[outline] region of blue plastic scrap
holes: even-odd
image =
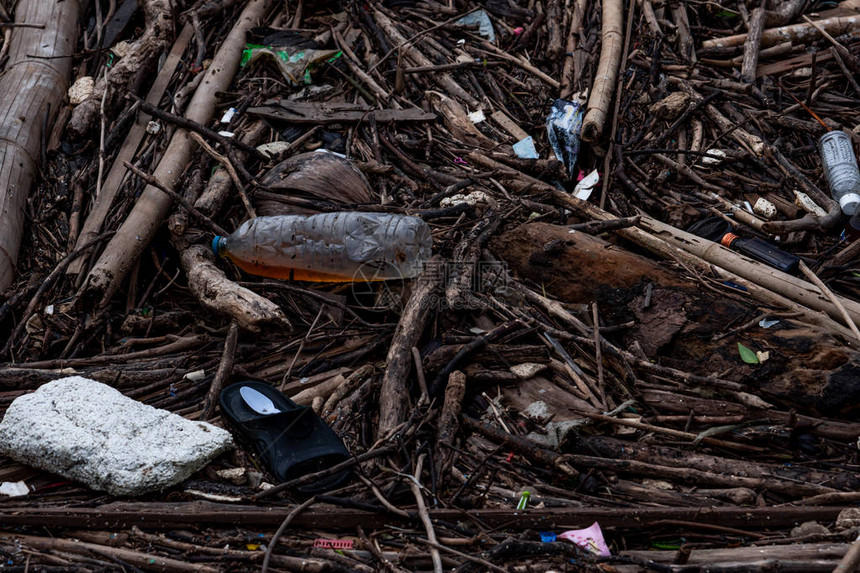
[[[495,35],[492,22],[488,14],[483,10],[478,10],[458,19],[455,23],[455,25],[464,26],[478,26],[478,34],[491,42],[495,42]]]
[[[537,151],[532,137],[528,136],[513,145],[513,150],[519,158],[528,159],[538,159],[539,155]]]
[[[557,98],[553,104],[547,119],[546,123],[549,142],[558,160],[563,162],[568,172],[569,177],[573,177],[575,165],[580,147],[580,137],[584,113],[583,104]]]
[[[552,532],[540,532],[541,541],[545,543],[551,543],[556,541],[556,534]]]

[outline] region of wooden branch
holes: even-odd
[[[802,259],[799,264],[799,268],[804,275],[819,288],[835,306],[840,314],[856,337],[860,340],[860,331],[840,300],[817,276],[805,263]]]
[[[412,364],[411,348],[417,345],[433,306],[433,296],[441,285],[442,260],[435,256],[427,264],[425,270],[415,281],[412,293],[404,308],[386,358],[386,368],[380,391],[379,408],[379,422],[377,430],[377,439],[387,438],[389,433],[406,419],[409,403],[407,380]]]
[[[769,47],[788,40],[795,44],[802,45],[824,37],[817,28],[807,23],[802,23],[764,30],[762,34],[761,47]],[[860,15],[836,17],[817,21],[818,26],[829,33],[857,33],[860,29]],[[746,41],[747,33],[704,41],[702,45],[702,49],[710,49],[732,47],[741,45]]]
[[[171,0],[148,0],[142,3],[145,20],[145,29],[142,35],[131,44],[129,52],[110,67],[106,79],[100,79],[95,85],[93,92],[87,100],[77,106],[73,111],[67,127],[70,132],[80,137],[90,132],[95,126],[100,110],[102,97],[107,96],[107,110],[113,110],[130,85],[138,75],[154,68],[156,61],[173,40],[173,13]]]
[[[741,79],[748,83],[754,83],[756,79],[756,70],[759,54],[759,50],[765,19],[765,5],[768,0],[761,0],[761,6],[754,9],[751,17],[748,35],[744,43],[744,48],[743,61],[741,73]]]
[[[430,544],[430,552],[433,563],[434,573],[443,573],[443,567],[438,548],[434,546],[438,544],[436,533],[425,502],[420,483],[420,478],[426,453],[422,453],[419,457],[416,466],[415,473],[409,481],[410,487],[415,498],[419,516],[424,526],[427,537]]]
[[[432,62],[404,37],[389,18],[379,10],[373,10],[373,16],[379,26],[395,45],[400,46],[404,54],[412,60],[419,66],[432,66]],[[481,103],[458,84],[449,73],[444,72],[432,75],[433,81],[443,88],[447,90],[449,94],[458,98],[473,109],[481,108]]]
[[[860,563],[860,534],[845,554],[837,567],[833,571],[833,573],[849,573],[856,572]]]
[[[21,3],[15,13],[17,23],[36,22],[45,23],[46,29],[15,28],[8,44],[8,59],[0,79],[0,101],[4,102],[0,117],[0,293],[10,286],[14,278],[23,229],[25,206],[30,191],[38,177],[43,124],[50,125],[66,93],[78,31],[78,21],[82,0],[46,0]]]
[[[793,276],[769,267],[730,250],[722,245],[685,232],[650,218],[643,217],[641,224],[643,228],[659,236],[664,240],[700,258],[796,302],[808,308],[825,312],[834,319],[841,320],[843,315],[836,306],[818,289],[812,285]],[[860,304],[840,296],[839,300],[854,321],[860,321]]]
[[[224,347],[221,360],[212,381],[203,406],[203,410],[199,419],[205,421],[213,416],[220,392],[226,382],[232,374],[235,352],[238,340],[238,322],[233,320],[230,325],[227,336],[224,343]]]
[[[257,333],[264,325],[274,324],[289,328],[290,322],[279,307],[268,299],[234,283],[214,264],[213,256],[210,250],[200,245],[193,245],[181,253],[181,263],[188,279],[189,288],[203,307],[231,317],[243,328]]]
[[[79,554],[93,552],[115,558],[132,566],[163,571],[186,573],[218,573],[219,569],[201,564],[196,564],[161,556],[155,553],[146,553],[128,549],[84,542],[77,540],[49,537],[51,538],[17,534],[0,534],[2,540],[42,550],[60,551]]]
[[[612,104],[612,96],[614,92],[622,54],[623,42],[622,26],[623,22],[623,5],[621,0],[604,0],[602,13],[603,17],[601,34],[602,40],[599,61],[594,83],[590,93],[582,129],[582,139],[587,142],[596,142],[602,134],[609,109]]]
[[[669,5],[676,28],[678,37],[678,41],[681,57],[689,63],[694,64],[697,60],[686,6],[686,2],[675,0],[670,0]]]
[[[211,230],[220,235],[229,235],[230,233],[224,229],[210,218],[196,209],[190,202],[158,180],[157,178],[142,171],[130,163],[125,162],[125,167],[136,176],[142,179],[148,184],[160,190],[171,197],[176,201],[189,213]]]
[[[455,371],[450,374],[446,388],[442,410],[437,425],[436,437],[435,468],[440,475],[445,475],[451,465],[454,452],[452,448],[444,446],[453,446],[459,427],[458,419],[462,408],[462,401],[465,395],[466,375],[459,371]]]

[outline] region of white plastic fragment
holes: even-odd
[[[522,139],[513,145],[513,149],[519,158],[528,159],[538,159],[539,155],[537,151],[532,136]]]
[[[798,190],[794,190],[795,198],[795,204],[808,212],[821,217],[826,216],[827,212],[819,206],[806,194]]]
[[[462,26],[478,26],[478,34],[491,42],[495,42],[495,35],[491,19],[485,10],[479,10],[466,15],[455,22],[455,25]]]
[[[717,149],[711,149],[706,151],[706,155],[702,157],[702,162],[704,165],[715,166],[720,165],[726,157],[726,153],[724,151]]]
[[[767,329],[779,323],[779,320],[771,320],[763,319],[759,322],[759,326],[765,329]]]
[[[194,382],[198,382],[203,380],[206,376],[204,369],[199,369],[185,374],[183,378],[190,381]]]
[[[443,198],[440,202],[440,207],[449,207],[464,203],[473,206],[477,205],[479,203],[486,203],[492,205],[496,202],[489,197],[484,191],[475,191],[466,195],[462,194],[457,194],[450,197]]]
[[[756,355],[760,363],[763,363],[769,359],[769,351],[756,351]]]
[[[291,143],[283,141],[275,141],[259,145],[256,149],[268,157],[273,157],[290,149],[292,145]]]
[[[777,211],[775,205],[767,199],[759,197],[753,207],[753,211],[757,214],[767,219],[771,219],[775,216]]]
[[[468,116],[470,120],[473,124],[477,124],[486,120],[485,114],[483,110],[477,110],[477,111],[469,113]]]
[[[49,315],[53,315],[54,313],[54,306],[52,303],[51,305],[47,305],[44,310],[44,314]]]
[[[156,121],[152,120],[147,123],[146,129],[147,133],[154,135],[158,134],[161,130],[161,124]]]
[[[219,131],[218,134],[222,136],[227,138],[231,138],[235,136],[236,135],[232,132],[228,131]]]
[[[237,112],[237,110],[231,107],[224,113],[220,120],[221,123],[228,124],[233,118]]]
[[[28,487],[25,482],[21,481],[15,482],[3,482],[0,485],[0,495],[10,496],[11,497],[28,495],[30,492]]]
[[[89,76],[84,76],[77,79],[68,91],[68,95],[71,105],[75,106],[80,104],[87,100],[93,93],[94,89],[94,79]]]
[[[577,183],[573,193],[575,197],[581,200],[588,200],[594,187],[598,184],[600,177],[597,170],[594,170]]]

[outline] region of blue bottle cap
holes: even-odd
[[[225,238],[221,236],[215,236],[211,244],[212,251],[216,257],[220,257],[220,249],[222,241]]]

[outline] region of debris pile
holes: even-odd
[[[751,571],[852,571],[860,560],[860,329],[860,216],[852,199],[860,130],[860,2],[702,2],[547,0],[327,2],[121,0],[82,2],[45,0],[4,14],[4,68],[65,76],[66,95],[35,88],[18,96],[33,105],[0,127],[28,131],[28,147],[0,141],[2,154],[26,152],[27,160],[1,189],[0,410],[0,545],[5,569],[213,571]],[[153,446],[146,434],[178,419],[213,434],[200,452],[182,430]],[[141,463],[140,485],[116,487],[124,477],[95,463],[112,456]],[[41,70],[34,46],[50,33],[60,65]],[[43,430],[55,414],[74,425],[85,418],[67,437]],[[71,404],[55,381],[89,379]],[[181,466],[168,460],[191,448],[194,459]],[[52,465],[52,452],[66,448],[72,456]],[[395,232],[385,226],[405,219],[415,224]],[[243,250],[229,250],[242,227]]]

